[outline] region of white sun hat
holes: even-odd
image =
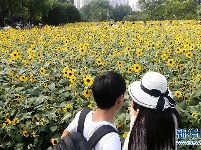
[[[153,109],[163,110],[168,108],[171,107],[173,108],[175,105],[175,101],[173,100],[173,96],[171,91],[168,89],[167,85],[167,81],[165,77],[161,74],[157,72],[147,72],[143,77],[141,81],[136,81],[129,85],[128,90],[129,94],[135,103],[136,103],[142,106]]]

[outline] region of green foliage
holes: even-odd
[[[58,3],[60,2],[56,3],[53,9],[49,11],[48,16],[43,18],[46,23],[53,25],[57,25],[61,24],[77,22],[81,20],[81,17],[79,12],[75,6],[69,3]]]
[[[164,15],[166,20],[167,19],[196,19],[197,17],[197,6],[194,0],[190,0],[181,2],[182,1],[176,0],[174,1],[167,1],[167,6],[166,4]]]
[[[4,18],[8,18],[7,21],[9,24],[14,24],[15,21],[19,21],[16,19],[20,18],[25,23],[29,21],[33,23],[34,22],[41,19],[41,17],[47,15],[48,11],[52,8],[55,1],[56,0],[1,0],[0,3],[0,17],[1,15],[0,22],[0,26],[3,26],[4,24],[3,20]]]
[[[110,17],[111,19],[113,15],[112,11],[113,13],[113,8],[109,3],[107,0],[93,0],[92,2],[82,8],[80,11],[82,15],[83,20],[86,21],[105,21],[109,19]]]
[[[145,20],[143,19],[147,17],[141,16],[145,14],[140,11],[133,11],[131,12],[126,16],[122,19],[126,21],[136,21],[139,20],[137,21],[141,20]]]
[[[180,19],[196,19],[197,17],[197,5],[195,1],[193,0],[182,0],[184,1],[178,0],[149,0],[151,1],[144,0],[140,0],[140,6],[144,14],[146,14],[144,19],[147,20],[162,20],[167,19],[165,20]]]
[[[114,9],[113,14],[115,22],[116,21],[122,21],[124,17],[128,15],[128,14],[132,12],[132,8],[128,5],[117,5]]]
[[[133,82],[140,79],[144,73],[151,70],[160,72],[166,76],[168,80],[168,86],[174,95],[178,110],[181,114],[182,118],[183,127],[188,129],[189,127],[201,128],[201,64],[200,52],[201,54],[200,26],[195,24],[194,20],[184,20],[182,25],[178,24],[176,20],[171,21],[173,25],[163,25],[170,21],[147,21],[145,25],[142,21],[128,22],[116,22],[116,26],[109,26],[110,22],[91,23],[81,23],[67,24],[62,27],[45,26],[39,29],[35,28],[28,30],[18,30],[14,29],[6,30],[0,30],[0,53],[0,115],[0,148],[7,148],[20,150],[33,149],[40,149],[44,150],[49,149],[59,140],[63,131],[71,121],[76,113],[86,105],[96,110],[96,107],[91,90],[91,85],[95,76],[109,70],[117,71],[126,79],[127,86]],[[128,107],[130,107],[131,99],[126,91],[124,105],[116,116],[114,124],[117,127],[123,142],[125,133],[129,130],[129,123],[130,119]],[[191,148],[182,146],[181,150],[188,150]],[[86,95],[86,89],[90,94]],[[175,63],[170,64],[169,60]]]

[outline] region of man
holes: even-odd
[[[114,120],[116,112],[122,107],[124,100],[124,94],[126,90],[126,85],[125,81],[121,75],[115,72],[109,71],[103,74],[96,77],[92,86],[92,88],[93,96],[97,105],[98,109],[94,111],[89,112],[86,117],[85,120],[83,133],[84,137],[88,140],[95,131],[100,127],[104,125],[109,125],[115,128],[116,129],[115,125],[114,124]],[[98,142],[93,149],[94,150],[121,150],[121,143],[120,138],[118,134],[114,132],[112,132],[103,136]],[[79,116],[81,112],[78,112],[75,117],[74,119],[64,131],[61,137],[62,138],[66,135],[77,130]]]

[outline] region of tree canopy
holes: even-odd
[[[49,11],[53,6],[53,5],[55,2],[55,0],[1,0],[0,3],[0,23],[1,27],[6,22],[10,22],[8,23],[12,24],[16,21],[20,21],[20,19],[23,23],[28,22],[33,22],[42,18],[40,17],[47,15]]]
[[[47,16],[43,18],[45,22],[45,23],[53,25],[59,25],[61,24],[70,23],[81,21],[81,17],[79,12],[75,6],[71,4],[66,2],[62,3],[59,2],[55,4],[52,10],[50,10]]]
[[[84,6],[80,11],[74,6],[74,0],[0,0],[0,26],[5,26],[6,22],[7,23],[14,26],[14,23],[20,21],[24,24],[28,22],[35,23],[44,21],[44,23],[56,24],[72,22],[81,21],[107,21],[112,20],[116,21],[127,20],[133,21],[138,20],[162,20],[185,19],[199,19],[201,16],[201,0],[139,0],[140,11],[132,11],[131,7],[127,5],[118,5],[113,8],[110,4],[108,0],[92,0],[89,4]]]
[[[110,19],[108,18],[113,16],[112,10],[113,12],[113,7],[111,6],[107,0],[92,0],[92,2],[82,8],[80,11],[82,15],[84,21],[104,21]]]
[[[199,4],[199,0],[195,1],[196,0],[139,0],[140,7],[144,15],[146,21],[147,20],[155,20],[174,19],[194,19],[198,16],[197,11],[197,7]]]

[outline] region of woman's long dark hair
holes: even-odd
[[[129,150],[175,150],[176,148],[176,137],[175,132],[176,134],[176,127],[177,129],[175,122],[177,122],[179,128],[181,128],[181,118],[178,112],[175,108],[169,108],[162,111],[154,109],[147,108],[142,106],[140,106],[138,115],[132,129],[129,140],[128,149]]]

